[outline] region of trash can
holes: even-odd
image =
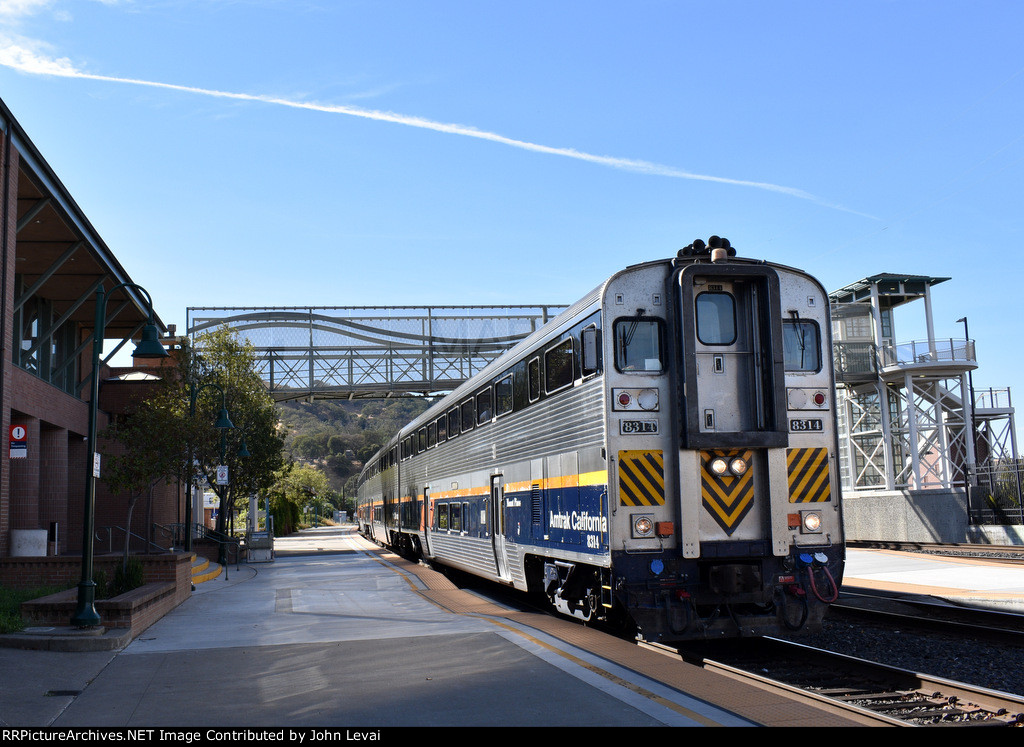
[[[273,534],[269,531],[249,531],[246,536],[247,562],[270,562],[274,560]]]

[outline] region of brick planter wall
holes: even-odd
[[[143,586],[116,597],[94,602],[103,626],[111,628],[129,628],[133,638],[192,594],[191,556],[180,553],[169,553],[161,555],[131,556],[141,562],[145,582]],[[68,586],[67,590],[22,604],[22,614],[34,625],[67,625],[77,606],[77,585],[81,578],[80,558],[54,557],[0,559],[0,585],[12,588],[28,588],[45,585]],[[112,581],[116,567],[123,559],[119,556],[107,556],[94,559],[94,572],[102,569]]]

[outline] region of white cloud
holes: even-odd
[[[85,79],[166,89],[206,96],[256,102],[335,114],[339,114],[392,123],[493,142],[533,152],[564,157],[622,170],[665,177],[712,182],[765,190],[815,202],[834,209],[847,210],[840,206],[828,205],[805,191],[775,184],[693,173],[676,167],[640,160],[590,154],[570,148],[549,146],[521,140],[459,124],[439,122],[419,117],[346,105],[333,105],[286,99],[267,95],[229,92],[182,85],[88,73],[80,70],[67,58],[52,59],[25,47],[14,44],[4,44],[0,50],[0,64],[25,73]],[[10,2],[32,3],[44,0],[6,0]]]
[[[41,54],[10,40],[0,38],[0,65],[6,66],[25,73],[34,74],[53,75],[65,77],[79,77],[81,74],[69,59],[65,58],[54,59]]]
[[[0,0],[0,18],[16,18],[32,15],[52,4],[52,0]]]

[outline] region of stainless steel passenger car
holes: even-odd
[[[640,264],[621,271],[408,425],[368,463],[360,477],[358,517],[365,535],[405,553],[526,590],[544,592],[558,611],[584,619],[629,620],[648,641],[751,635],[818,627],[828,603],[836,596],[844,563],[828,300],[822,285],[802,271],[766,262],[737,258],[726,240],[714,237],[706,244],[697,240],[673,259]]]

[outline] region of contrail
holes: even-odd
[[[418,117],[345,105],[332,105],[292,100],[266,95],[229,92],[168,83],[87,73],[76,68],[67,58],[56,59],[44,58],[18,45],[9,45],[0,50],[0,65],[31,74],[83,79],[151,87],[222,98],[263,103],[335,114],[341,114],[485,140],[529,151],[565,157],[627,171],[674,178],[704,181],[766,190],[823,204],[818,198],[802,190],[768,183],[697,174],[673,167],[641,160],[595,155],[569,148],[548,146],[516,139],[464,125],[440,122]],[[840,210],[845,209],[834,205],[827,205]]]

